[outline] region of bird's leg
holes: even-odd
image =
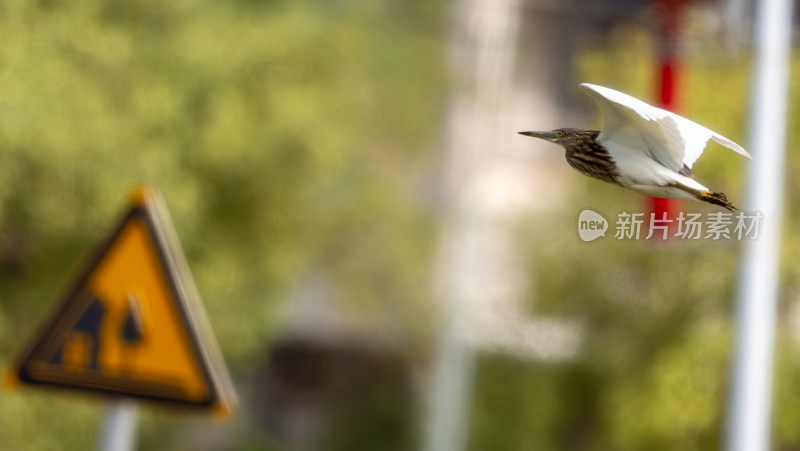
[[[737,211],[738,209],[732,204],[728,201],[724,193],[705,191],[696,195],[697,198],[702,201],[721,206],[725,208],[730,211]]]
[[[696,197],[698,200],[723,207],[730,211],[738,211],[738,209],[731,203],[727,200],[726,194],[720,192],[702,191],[691,188],[679,183],[676,183],[671,185],[684,191]]]

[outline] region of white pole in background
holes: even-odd
[[[500,93],[510,89],[511,73],[517,25],[514,2],[489,0],[461,0],[455,4],[450,53],[452,60],[456,93],[451,105],[446,182],[447,213],[438,276],[444,321],[430,387],[428,421],[424,449],[428,451],[459,451],[465,448],[467,437],[466,425],[475,363],[474,350],[466,338],[474,326],[472,319],[480,295],[479,284],[486,279],[487,239],[494,226],[476,201],[482,174],[496,149],[491,136]]]
[[[749,166],[745,211],[752,212],[759,211],[764,214],[758,239],[744,241],[737,310],[735,351],[727,428],[726,449],[730,451],[767,451],[770,446],[770,428],[774,334],[776,316],[780,247],[786,131],[787,89],[791,35],[792,0],[765,0],[757,3],[757,20],[755,28],[755,62],[751,104],[750,141],[753,160]]]
[[[135,447],[138,418],[138,407],[134,401],[122,398],[120,399],[111,401],[106,414],[101,432],[99,447],[99,451],[132,451]]]

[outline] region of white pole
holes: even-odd
[[[106,414],[103,427],[100,438],[99,451],[132,451],[135,447],[138,418],[138,408],[135,402],[125,398],[111,401]]]
[[[755,29],[756,56],[751,104],[750,139],[753,160],[749,167],[745,211],[760,211],[764,217],[758,239],[744,241],[736,323],[736,348],[734,358],[732,388],[728,417],[726,444],[728,451],[765,451],[769,449],[774,331],[776,313],[783,190],[787,100],[788,60],[790,52],[791,0],[766,0],[758,2],[757,21]]]
[[[430,387],[428,421],[424,449],[428,451],[459,451],[465,448],[469,403],[475,363],[474,351],[467,335],[471,330],[478,291],[476,287],[484,277],[486,239],[492,226],[475,202],[480,177],[494,150],[489,133],[500,92],[509,88],[517,20],[512,2],[489,0],[460,0],[456,5],[451,41],[451,54],[457,93],[452,103],[446,184],[449,211],[446,220],[440,265],[437,269],[443,305],[444,323]]]

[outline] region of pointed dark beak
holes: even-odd
[[[554,134],[550,132],[530,131],[525,131],[523,132],[518,132],[519,134],[527,136],[534,137],[550,141],[556,140],[558,138]]]

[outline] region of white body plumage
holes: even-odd
[[[698,192],[711,191],[695,180],[681,173],[684,166],[690,169],[702,153],[710,139],[750,159],[750,154],[736,143],[705,127],[671,112],[650,105],[633,97],[615,90],[583,82],[580,87],[591,96],[604,115],[604,123],[597,141],[608,150],[619,170],[618,182],[625,187],[650,196],[695,200]]]

